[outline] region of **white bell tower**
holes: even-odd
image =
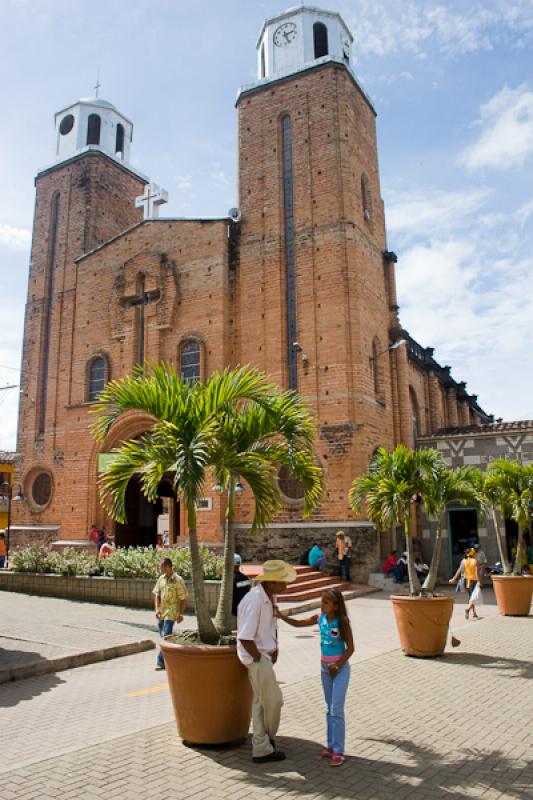
[[[56,140],[56,161],[62,161],[87,150],[99,150],[127,164],[129,160],[129,154],[134,125],[109,102],[99,97],[81,99],[55,114]]]
[[[261,30],[257,44],[258,56],[258,79],[274,79],[297,71],[321,59],[334,60],[350,67],[350,56],[353,37],[340,14],[309,6],[300,6],[288,10],[283,14],[265,21]]]

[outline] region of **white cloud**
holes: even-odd
[[[517,212],[517,217],[519,221],[521,226],[524,226],[531,217],[533,217],[533,200],[532,200],[522,206]]]
[[[501,168],[520,166],[533,154],[533,92],[524,84],[515,89],[505,87],[480,108],[480,119],[475,123],[483,129],[477,141],[460,156],[459,162],[471,170],[484,167]]]
[[[533,267],[533,257],[520,260],[490,258],[490,242],[485,249],[476,241],[460,238],[446,241],[437,241],[428,246],[417,245],[402,255],[398,267],[398,286],[403,325],[424,345],[436,347],[435,357],[442,363],[453,364],[453,375],[457,380],[468,379],[468,391],[477,393],[487,411],[510,418],[531,416],[529,397],[533,390],[531,371],[518,367],[530,363],[530,329],[533,316],[533,296],[530,290]],[[517,396],[514,387],[521,372],[520,384],[524,393]]]
[[[212,185],[218,188],[228,187],[230,183],[224,171],[220,169],[221,170],[214,170],[210,173],[209,177],[211,181]]]
[[[175,179],[177,186],[177,190],[182,191],[188,190],[193,187],[192,179],[192,175],[177,175]]]
[[[417,0],[390,0],[386,3],[373,0],[361,0],[357,4],[355,15],[352,8],[342,11],[355,34],[355,54],[382,56],[407,53],[417,57],[425,57],[429,51],[433,53],[437,51],[449,57],[491,49],[497,44],[504,41],[515,47],[524,47],[532,32],[531,0],[485,0],[471,5],[465,10],[464,6],[458,4],[455,10],[453,2],[442,3]]]
[[[450,192],[429,191],[394,195],[387,214],[400,257],[397,269],[398,291],[402,323],[422,345],[436,347],[435,357],[442,364],[452,364],[455,380],[468,380],[468,392],[479,394],[479,403],[488,411],[507,419],[532,417],[530,398],[533,393],[533,373],[524,366],[531,363],[530,330],[533,313],[533,294],[530,289],[533,275],[533,258],[529,230],[520,226],[533,214],[533,201],[508,211],[486,207],[495,199],[487,189]]]
[[[20,228],[4,224],[0,224],[0,245],[4,245],[11,248],[20,249],[25,249],[29,248],[31,241],[31,231],[24,228]]]
[[[445,191],[436,188],[432,190],[416,191],[408,193],[388,192],[386,199],[387,229],[403,242],[414,237],[428,238],[437,236],[454,229],[465,223],[466,218],[478,212],[491,194],[491,190],[486,188]]]

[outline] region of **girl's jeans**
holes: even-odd
[[[159,633],[162,638],[172,633],[174,625],[174,620],[162,620],[158,620]],[[162,653],[160,649],[157,658],[157,666],[164,668],[164,661]]]
[[[321,676],[324,695],[327,707],[327,747],[335,753],[343,755],[345,746],[345,726],[344,705],[350,677],[350,663],[345,663],[333,678],[329,674],[326,663],[321,665]]]

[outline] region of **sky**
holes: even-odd
[[[354,35],[353,69],[376,108],[382,196],[385,202],[388,248],[398,254],[397,279],[401,322],[421,345],[434,347],[438,362],[451,366],[454,379],[464,381],[486,411],[507,420],[533,419],[533,0],[322,0],[319,7],[340,12]],[[164,216],[221,216],[236,203],[236,120],[234,104],[238,87],[256,80],[256,40],[263,20],[295,4],[278,0],[231,0],[189,3],[173,0],[0,0],[0,226],[0,387],[18,382],[33,214],[35,173],[54,159],[54,113],[80,98],[92,95],[98,73],[102,87],[99,93],[135,122],[131,164],[167,189],[170,197]],[[18,389],[0,391],[0,449],[15,449]]]

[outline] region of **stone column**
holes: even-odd
[[[440,385],[439,381],[435,373],[431,372],[429,376],[430,423],[431,427],[429,433],[433,433],[444,426],[444,422],[442,404]]]
[[[447,399],[448,413],[449,427],[458,427],[457,399],[456,392],[454,388],[450,387],[447,392]]]
[[[410,405],[407,345],[402,345],[395,351],[397,371],[398,399],[399,425],[400,441],[409,447],[413,447],[412,412]]]

